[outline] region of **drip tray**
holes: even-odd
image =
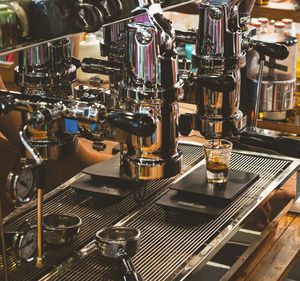
[[[205,165],[201,165],[201,166],[177,182],[170,186],[170,190],[155,203],[167,209],[171,209],[183,213],[194,213],[212,216],[219,216],[225,208],[242,192],[260,177],[258,174],[235,170],[229,170],[229,178],[227,183],[221,184],[216,184],[208,183],[206,179],[206,169]]]

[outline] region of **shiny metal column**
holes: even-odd
[[[209,3],[201,3],[199,13],[199,27],[197,33],[195,53],[192,56],[192,63],[197,69],[197,75],[195,79],[195,91],[197,110],[193,117],[193,128],[199,130],[204,137],[209,138],[219,138],[229,136],[242,128],[237,126],[243,126],[242,118],[243,114],[239,111],[240,95],[240,83],[241,79],[240,68],[244,66],[245,62],[245,53],[241,50],[242,36],[239,25],[239,16],[237,7],[231,2],[232,7],[226,2],[213,1]]]
[[[132,112],[136,112],[149,114],[155,121],[156,125],[156,130],[152,136],[148,137],[128,136],[121,145],[121,155],[122,167],[132,178],[146,180],[152,180],[174,176],[180,172],[182,154],[177,145],[177,129],[176,125],[178,112],[178,108],[177,101],[181,99],[182,95],[182,82],[178,80],[177,57],[175,49],[175,33],[170,23],[164,17],[158,3],[150,6],[146,10],[146,15],[140,16],[138,13],[134,18],[132,23],[128,24],[127,39],[127,47],[126,70],[124,74],[124,80],[121,85],[121,95],[124,101],[122,105]],[[148,2],[142,1],[139,8],[145,7]]]

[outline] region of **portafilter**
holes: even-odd
[[[140,232],[137,228],[119,226],[121,227],[109,227],[102,229],[96,233],[95,238],[96,243],[98,251],[101,255],[108,258],[112,258],[117,260],[123,275],[124,281],[143,281],[139,273],[137,273],[131,260],[131,257],[138,251],[140,244]]]

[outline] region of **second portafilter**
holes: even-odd
[[[132,258],[139,249],[140,243],[140,232],[138,229],[130,227],[107,227],[97,232],[95,238],[96,245],[99,253],[105,257],[117,260],[123,275],[124,281],[143,281],[139,273],[137,273],[131,260],[131,256]]]

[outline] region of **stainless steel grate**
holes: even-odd
[[[204,152],[203,151],[202,146],[198,145],[194,145],[181,143],[180,142],[179,147],[183,154],[183,171],[187,171],[188,168],[190,168],[195,165],[195,163],[199,162],[204,156]]]
[[[122,200],[103,195],[95,197],[84,193],[79,193],[70,188],[64,190],[48,200],[44,206],[44,213],[69,213],[77,215],[82,218],[83,223],[80,234],[77,240],[66,247],[59,248],[57,247],[46,247],[46,265],[42,270],[38,269],[32,264],[24,263],[18,266],[15,264],[13,259],[11,259],[9,276],[11,280],[37,280],[61,263],[66,259],[93,239],[96,231],[104,227],[115,223],[126,216],[140,205],[150,200],[160,192],[163,192],[174,179],[168,179],[149,182],[147,186],[143,202],[138,202],[133,194]],[[202,148],[197,145],[180,144],[180,148],[183,152],[183,170],[185,170],[201,160],[203,156]],[[32,209],[25,212],[21,215],[10,220],[5,226],[5,231],[17,231],[26,219],[33,219],[36,215],[36,210]]]
[[[196,256],[200,258],[200,253],[204,252],[208,249],[222,242],[218,238],[223,231],[229,231],[241,222],[244,215],[251,211],[262,200],[264,192],[269,193],[275,188],[279,186],[294,172],[299,168],[299,161],[294,165],[292,159],[281,159],[277,157],[269,157],[265,155],[238,153],[234,152],[232,156],[231,168],[244,171],[258,173],[261,178],[253,184],[226,208],[221,215],[213,219],[193,216],[189,217],[167,211],[154,203],[146,206],[138,212],[119,223],[135,227],[141,230],[142,235],[141,248],[139,252],[134,256],[133,261],[137,269],[141,274],[144,280],[154,281],[165,280],[173,280],[186,269],[186,265]],[[75,275],[77,280],[89,280],[86,278],[91,278],[91,280],[121,280],[117,273],[116,265],[114,264],[108,268],[103,266],[102,262],[97,255],[94,253],[88,256],[83,256],[75,255],[78,259],[66,264],[61,270],[52,275],[51,280],[70,280],[70,273],[74,274],[78,271],[78,267],[82,268],[81,274],[84,278]],[[100,271],[91,271],[88,266],[93,263],[93,268],[98,266]],[[115,268],[115,275],[112,274],[112,268]]]
[[[168,223],[164,210],[160,209],[156,206],[149,210],[147,210],[138,217],[133,219],[128,225],[139,228],[147,240],[149,235],[156,238],[151,244],[151,255],[147,254],[148,241],[142,243],[146,245],[136,256],[134,260],[138,269],[145,280],[167,280],[170,275],[189,257],[198,250],[205,246],[226,224],[232,220],[237,212],[246,207],[247,203],[252,200],[259,190],[261,191],[290,163],[287,161],[275,160],[271,158],[262,158],[233,153],[232,158],[231,168],[260,174],[260,179],[255,183],[235,201],[227,207],[223,214],[215,219],[200,222],[197,226],[186,226]],[[162,225],[153,229],[160,229],[155,233],[151,230],[153,224],[158,225]],[[147,256],[156,257],[156,261],[153,265]],[[147,267],[148,263],[152,267]],[[269,168],[264,169],[265,166]]]

